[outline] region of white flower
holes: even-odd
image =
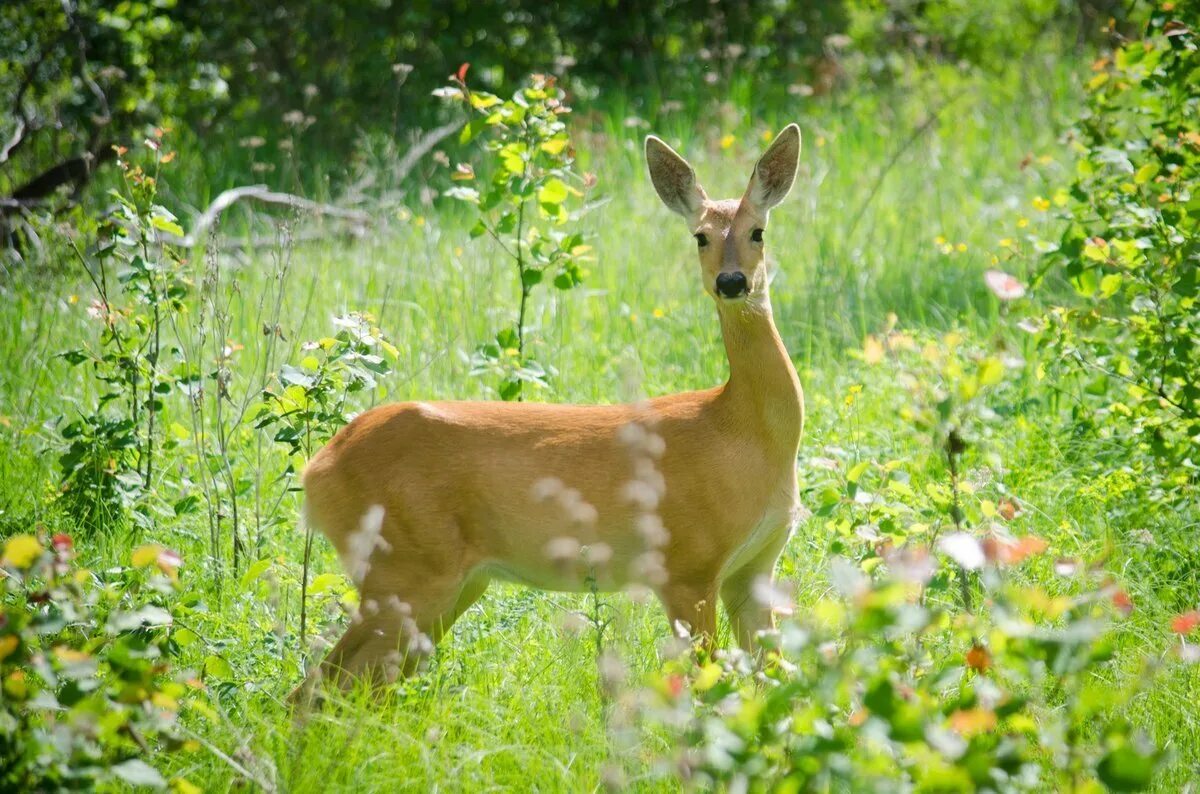
[[[938,548],[950,557],[965,570],[977,570],[983,567],[986,559],[982,546],[976,538],[966,532],[956,532],[942,538],[938,543]]]
[[[998,270],[990,269],[985,274],[985,281],[988,287],[999,300],[1004,301],[1016,300],[1024,296],[1026,292],[1024,285],[1013,276]]]

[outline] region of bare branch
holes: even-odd
[[[183,236],[160,232],[158,236],[159,242],[186,247],[194,247],[204,240],[207,231],[225,210],[240,200],[251,199],[266,203],[286,206],[302,211],[339,218],[347,221],[357,228],[364,227],[370,223],[370,216],[365,212],[317,202],[296,195],[272,191],[264,185],[235,187],[220,194],[194,222],[191,232]]]

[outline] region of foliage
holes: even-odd
[[[1074,418],[1081,427],[1101,432],[1120,431],[1127,442],[1159,463],[1141,472],[1165,501],[1187,500],[1200,478],[1200,462],[1194,455],[1200,434],[1200,198],[1195,192],[1200,166],[1200,17],[1194,4],[1178,3],[1151,10],[1144,33],[1093,63],[1086,113],[1075,129],[1076,176],[1064,216],[1068,223],[1060,243],[1044,260],[1050,276],[1068,279],[1083,301],[1049,311],[1045,341],[1049,361],[1074,367],[1087,383]]]
[[[97,293],[87,312],[102,325],[98,346],[67,350],[59,355],[74,366],[84,366],[100,392],[96,404],[62,426],[61,437],[67,448],[59,460],[65,505],[84,525],[94,527],[117,518],[154,485],[156,448],[162,438],[164,399],[176,386],[176,376],[163,356],[173,351],[163,345],[166,326],[181,312],[190,289],[178,250],[162,241],[164,234],[183,235],[174,215],[157,202],[159,167],[173,158],[161,152],[161,130],[145,144],[154,153],[152,173],[119,159],[126,190],[109,194],[118,202],[101,229],[102,240],[88,261],[80,260]],[[150,519],[144,510],[131,514],[144,526]]]
[[[114,145],[131,147],[145,136],[151,124],[186,116],[194,123],[210,116],[225,87],[213,62],[196,61],[195,46],[202,40],[197,31],[180,23],[175,3],[138,1],[115,4],[90,0],[31,0],[0,6],[0,105],[4,110],[0,134],[0,195],[7,201],[0,206],[0,231],[6,238],[5,247],[27,248],[38,244],[38,228],[78,197],[96,169],[114,158]]]
[[[987,607],[976,614],[958,615],[921,594],[939,566],[919,547],[891,551],[886,561],[889,576],[871,580],[848,561],[835,559],[830,575],[839,594],[805,608],[810,618],[785,624],[777,634],[763,638],[769,654],[761,675],[737,655],[697,665],[686,660],[669,665],[658,685],[668,719],[681,709],[687,726],[681,763],[698,786],[800,791],[844,786],[857,790],[1097,790],[1101,782],[1113,790],[1134,791],[1149,788],[1163,753],[1118,715],[1158,671],[1152,661],[1131,686],[1113,690],[1095,676],[1110,663],[1116,628],[1113,624],[1115,587],[1096,574],[1077,574],[1078,593],[1053,596],[1040,588],[1019,586],[1003,570],[1017,547],[969,541],[959,550],[979,559]]]
[[[3,612],[0,616],[0,679],[4,688],[0,704],[0,786],[6,790],[45,791],[89,789],[105,783],[127,787],[166,788],[167,780],[155,767],[155,754],[196,748],[179,722],[179,713],[202,684],[172,667],[178,649],[173,640],[180,558],[161,546],[143,546],[132,554],[132,564],[95,572],[76,565],[72,538],[60,533],[48,539],[41,533],[13,535],[6,541],[0,567]],[[177,791],[198,791],[181,777],[171,781]]]
[[[349,411],[348,398],[353,394],[375,390],[380,386],[378,379],[389,373],[398,352],[374,324],[374,318],[370,314],[354,312],[334,319],[335,334],[300,346],[304,355],[298,366],[284,364],[278,375],[278,385],[264,390],[262,404],[256,418],[256,428],[275,428],[274,440],[284,445],[295,463],[308,459],[343,426],[354,417]],[[290,466],[288,474],[295,473],[295,468]]]
[[[473,374],[499,376],[498,392],[503,400],[521,400],[525,383],[547,387],[547,373],[528,349],[527,307],[536,286],[548,278],[558,290],[571,290],[582,283],[585,273],[582,265],[590,250],[580,233],[560,229],[578,216],[569,210],[570,203],[584,194],[576,185],[587,186],[587,180],[574,171],[574,153],[563,117],[570,112],[553,77],[536,75],[509,100],[467,88],[465,64],[451,87],[440,90],[441,95],[463,101],[471,117],[459,138],[463,144],[479,138],[490,157],[490,177],[480,181],[480,187],[455,186],[446,194],[476,206],[479,216],[470,233],[473,238],[489,235],[514,265],[519,293],[519,306],[515,323],[497,333],[494,340],[478,346],[473,359]],[[476,182],[473,166],[459,164],[453,177],[461,182]]]

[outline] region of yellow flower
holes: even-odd
[[[657,307],[653,309],[653,316],[658,319],[665,317],[665,312],[661,307]]]
[[[958,252],[965,252],[967,249],[967,244],[960,242],[955,247]]]
[[[824,146],[826,142],[825,136],[818,136],[815,141],[816,146],[819,148]]]
[[[1017,220],[1017,224],[1018,228],[1025,228],[1029,222],[1027,218],[1022,217]]]
[[[155,544],[149,544],[138,547],[132,554],[131,563],[135,568],[142,568],[155,564],[160,553],[164,550],[162,546]]]
[[[18,568],[28,568],[42,552],[42,547],[40,543],[34,536],[27,534],[18,534],[9,539],[5,546],[3,560]]]
[[[937,235],[934,240],[935,244],[938,246],[943,246],[947,243],[947,239],[942,235]]]
[[[74,305],[78,303],[79,297],[75,294],[71,294],[68,298],[69,305]]]
[[[720,140],[720,145],[722,149],[727,149],[731,147],[736,141],[736,137],[732,134],[725,134]]]
[[[774,138],[773,132],[769,129],[765,129],[762,134],[762,138],[763,142],[769,142]]]
[[[1001,247],[1010,249],[1014,247],[1014,242],[1012,238],[1003,238],[998,241],[998,243]]]
[[[1032,203],[1034,208],[1038,211],[1044,212],[1050,208],[1050,201],[1041,196],[1038,196],[1034,198]]]

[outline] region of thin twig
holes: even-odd
[[[852,220],[844,237],[847,241],[852,240],[854,234],[866,211],[875,198],[887,176],[905,152],[921,138],[925,132],[939,120],[941,113],[967,92],[965,88],[954,93],[911,133],[907,139],[897,148],[878,174],[867,195],[858,207],[852,216]]]

